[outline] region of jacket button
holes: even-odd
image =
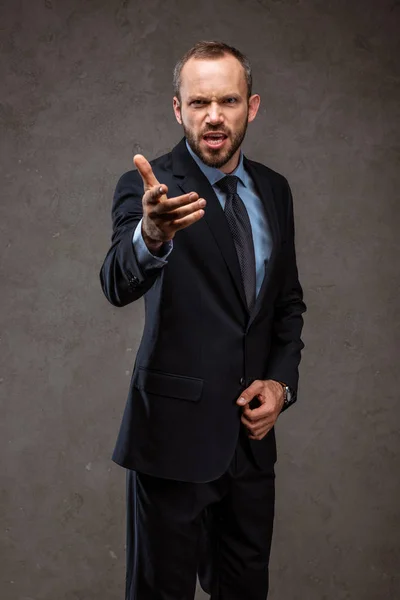
[[[241,377],[239,383],[241,384],[239,385],[244,385],[245,383],[245,378],[243,377]]]
[[[137,285],[139,281],[137,277],[135,276],[129,278],[129,283],[130,285],[135,286]]]

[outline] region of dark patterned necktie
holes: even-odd
[[[226,194],[226,201],[224,210],[234,242],[238,258],[248,307],[250,312],[254,305],[256,294],[256,272],[254,248],[252,232],[250,220],[245,206],[237,191],[238,177],[232,175],[228,175],[215,184]]]

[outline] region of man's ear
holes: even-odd
[[[181,110],[181,106],[180,101],[176,96],[173,99],[173,108],[176,119],[179,124],[182,124]]]
[[[259,95],[257,94],[253,94],[255,95],[250,96],[249,101],[248,122],[252,122],[255,118],[259,108],[261,100]]]

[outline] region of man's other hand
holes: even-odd
[[[136,154],[132,160],[142,178],[144,187],[144,194],[142,199],[143,207],[142,236],[149,250],[156,254],[164,243],[173,239],[176,232],[191,225],[203,217],[206,201],[193,192],[173,198],[167,198],[167,186],[159,182],[155,176],[150,164],[143,155]]]
[[[243,408],[241,421],[248,431],[249,439],[256,440],[262,440],[274,425],[281,411],[284,401],[284,394],[282,385],[278,382],[273,380],[255,380],[250,386],[243,391],[236,403]],[[251,409],[248,404],[256,397],[260,404],[258,407]]]

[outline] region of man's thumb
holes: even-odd
[[[244,394],[237,400],[237,404],[241,406],[245,406],[247,404],[251,401],[248,397],[247,399]]]
[[[244,406],[250,403],[257,394],[261,391],[262,383],[260,380],[255,380],[249,387],[244,390],[239,398],[238,397],[237,404],[240,406]]]

